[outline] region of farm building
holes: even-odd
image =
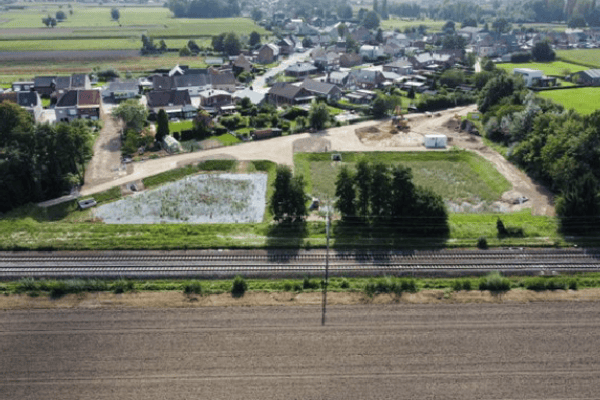
[[[574,80],[578,83],[583,85],[594,86],[600,86],[600,69],[593,69],[591,70],[581,71],[574,74],[575,79]]]
[[[434,134],[430,135],[425,135],[424,140],[424,144],[426,148],[445,148],[447,143],[447,139],[446,135],[437,134]]]
[[[513,75],[521,75],[525,81],[525,85],[529,87],[536,86],[538,85],[540,81],[543,77],[543,73],[541,70],[537,70],[528,68],[513,68]]]

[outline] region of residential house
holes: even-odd
[[[522,76],[526,86],[530,87],[539,85],[540,80],[543,78],[543,73],[541,70],[537,70],[528,68],[513,68],[513,74]]]
[[[291,105],[311,102],[315,97],[305,88],[287,83],[277,83],[271,87],[271,88],[267,94],[267,101],[278,106],[286,104]]]
[[[350,68],[359,65],[363,63],[362,57],[360,54],[352,53],[345,53],[340,56],[340,66],[344,68]]]
[[[396,57],[405,53],[404,52],[405,47],[402,46],[392,41],[387,43],[382,47],[383,54],[388,56],[392,58]]]
[[[18,81],[12,83],[12,91],[16,92],[27,91],[31,91],[35,90],[34,87],[34,82],[32,81]]]
[[[370,42],[374,40],[374,38],[370,31],[364,27],[360,26],[351,32],[351,36],[353,40],[359,43]]]
[[[378,46],[364,45],[362,46],[361,46],[359,50],[359,54],[366,60],[375,60],[380,57],[384,55],[384,52],[382,48]]]
[[[237,56],[232,65],[232,67],[234,74],[238,74],[244,72],[252,72],[253,68],[253,66],[251,62],[242,54],[238,56]]]
[[[103,97],[110,97],[112,100],[117,101],[129,99],[134,98],[140,94],[140,86],[137,80],[128,80],[123,82],[119,81],[114,81],[109,83],[107,89],[102,93]]]
[[[232,100],[236,103],[239,103],[242,99],[246,97],[250,99],[251,103],[254,105],[259,105],[263,103],[265,99],[266,95],[265,93],[259,92],[254,91],[248,88],[234,92],[232,96]]]
[[[227,91],[231,93],[236,90],[236,82],[235,77],[232,71],[216,71],[210,74],[210,81],[213,89],[218,90],[223,90]]]
[[[328,74],[327,78],[327,82],[333,84],[343,87],[345,87],[347,83],[349,72],[345,71],[333,71]]]
[[[200,105],[206,109],[211,108],[216,109],[220,107],[228,106],[232,104],[232,94],[226,91],[222,90],[210,89],[212,90],[207,90],[200,93]]]
[[[376,93],[372,91],[360,89],[348,94],[345,96],[351,103],[358,104],[370,104],[375,97],[376,97]]]
[[[42,96],[50,96],[55,92],[59,92],[59,95],[69,90],[91,90],[91,82],[87,74],[74,74],[70,76],[43,76],[34,78],[34,90],[38,92]]]
[[[54,92],[56,84],[55,79],[56,81],[56,76],[39,76],[34,78],[34,90],[40,94],[40,96],[50,96]]]
[[[314,57],[314,65],[319,69],[327,71],[339,69],[340,61],[340,56],[337,52],[330,51],[316,57]]]
[[[574,74],[574,81],[579,84],[591,86],[600,86],[600,69],[593,69],[591,70],[587,70],[578,72]]]
[[[40,122],[43,111],[42,103],[40,97],[38,93],[33,91],[19,91],[17,92],[9,92],[0,94],[0,103],[4,101],[15,103],[22,107],[26,110],[33,116],[35,121]]]
[[[316,81],[312,79],[307,78],[302,83],[300,87],[305,89],[315,96],[325,98],[329,101],[330,100],[339,100],[342,96],[342,92],[339,87],[334,84],[324,82]]]
[[[149,109],[150,113],[156,115],[163,108],[170,118],[184,118],[188,109],[192,104],[189,92],[186,90],[166,90],[164,91],[152,91],[146,94],[147,102],[147,108]]]
[[[152,87],[154,91],[169,91],[175,88],[173,86],[174,84],[174,80],[172,76],[155,75],[151,77],[152,83]]]
[[[289,38],[284,38],[277,42],[277,46],[279,47],[279,53],[283,55],[289,55],[293,53],[295,48],[295,42],[293,41]]]
[[[186,90],[189,92],[190,96],[195,97],[199,96],[199,93],[212,87],[212,82],[210,74],[188,74],[190,75],[176,76],[171,77],[172,81],[172,89],[179,90]]]
[[[317,68],[313,65],[308,63],[299,63],[301,62],[291,65],[285,69],[285,75],[295,77],[303,77],[308,76],[317,72]]]
[[[269,64],[277,61],[279,54],[280,54],[278,45],[270,44],[265,44],[261,46],[259,50],[256,58],[257,62],[263,64]]]
[[[437,68],[435,67],[446,68],[451,67],[455,63],[455,59],[452,54],[444,53],[425,52],[408,58],[408,61],[412,64],[414,69]]]
[[[102,97],[99,90],[67,90],[59,98],[55,106],[56,120],[63,122],[69,122],[75,119],[90,119],[95,120],[99,119],[101,115]]]
[[[386,80],[381,71],[369,70],[363,69],[358,70],[352,70],[348,77],[347,86],[348,88],[363,89],[372,89],[380,87],[383,83]]]
[[[383,65],[383,72],[393,72],[400,75],[410,75],[413,73],[413,69],[412,64],[408,61],[399,60]]]

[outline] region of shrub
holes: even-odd
[[[417,292],[417,288],[416,281],[413,279],[404,279],[400,281],[400,284],[402,291],[406,292],[415,293]]]
[[[242,297],[247,289],[247,283],[243,277],[239,275],[238,275],[234,278],[232,287],[231,292],[234,297]]]
[[[349,289],[350,285],[349,281],[346,279],[342,279],[342,281],[340,283],[340,288],[345,289]]]
[[[38,286],[33,278],[29,277],[24,278],[20,279],[16,286],[16,289],[17,293],[21,293],[25,292],[38,290]]]
[[[194,281],[189,283],[184,286],[184,293],[188,295],[193,294],[201,294],[202,292],[202,288],[201,283],[197,281]]]
[[[312,289],[314,290],[319,288],[319,284],[317,281],[313,280],[311,280],[307,277],[306,276],[303,280],[303,289]]]
[[[131,291],[133,291],[134,287],[134,283],[131,281],[125,279],[121,279],[116,281],[111,285],[111,290],[115,293],[117,294],[126,292]]]
[[[480,249],[487,249],[488,247],[487,239],[486,238],[482,236],[483,237],[479,237],[477,241],[477,247]]]
[[[479,290],[488,290],[492,292],[504,292],[510,290],[510,281],[506,278],[502,276],[499,272],[494,272],[481,279],[479,283]]]
[[[568,288],[571,290],[578,290],[578,283],[576,279],[571,279],[570,281],[569,279]]]

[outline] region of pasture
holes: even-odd
[[[446,22],[445,20],[439,20],[425,19],[421,20],[415,19],[401,19],[390,16],[390,20],[382,20],[381,25],[382,29],[398,29],[402,31],[406,28],[410,28],[414,27],[416,28],[421,25],[424,25],[428,27],[428,31],[432,32],[441,30],[443,26]]]
[[[554,101],[563,105],[567,109],[574,109],[581,114],[590,114],[600,108],[600,87],[588,87],[582,88],[546,91],[539,92],[540,96]]]
[[[472,204],[482,202],[492,202],[498,200],[505,191],[510,189],[510,185],[500,173],[488,162],[482,158],[472,153],[464,151],[452,151],[450,152],[403,152],[385,153],[381,152],[365,153],[342,153],[342,165],[347,165],[353,169],[357,161],[362,157],[372,162],[382,162],[388,164],[396,164],[400,163],[412,169],[415,184],[429,188],[440,195],[447,201],[455,203],[467,202]],[[299,153],[294,155],[296,171],[303,174],[307,183],[309,191],[313,196],[334,198],[335,192],[335,181],[341,163],[331,163],[331,153]]]
[[[562,61],[553,61],[555,62],[543,63],[537,63],[533,62],[525,63],[498,63],[496,67],[506,70],[510,74],[512,74],[514,68],[529,68],[543,71],[545,75],[554,76],[563,76],[572,73],[588,69],[586,67]]]
[[[589,67],[590,68],[600,68],[600,49],[575,49],[571,50],[556,50],[557,57],[564,61]]]

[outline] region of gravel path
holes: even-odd
[[[225,307],[194,309],[48,310],[0,311],[0,385],[5,398],[18,399],[203,399],[475,399],[596,399],[600,389],[600,303],[559,302],[547,303],[488,305],[434,305],[336,306],[328,308],[328,326],[320,326],[320,306],[290,307]]]

